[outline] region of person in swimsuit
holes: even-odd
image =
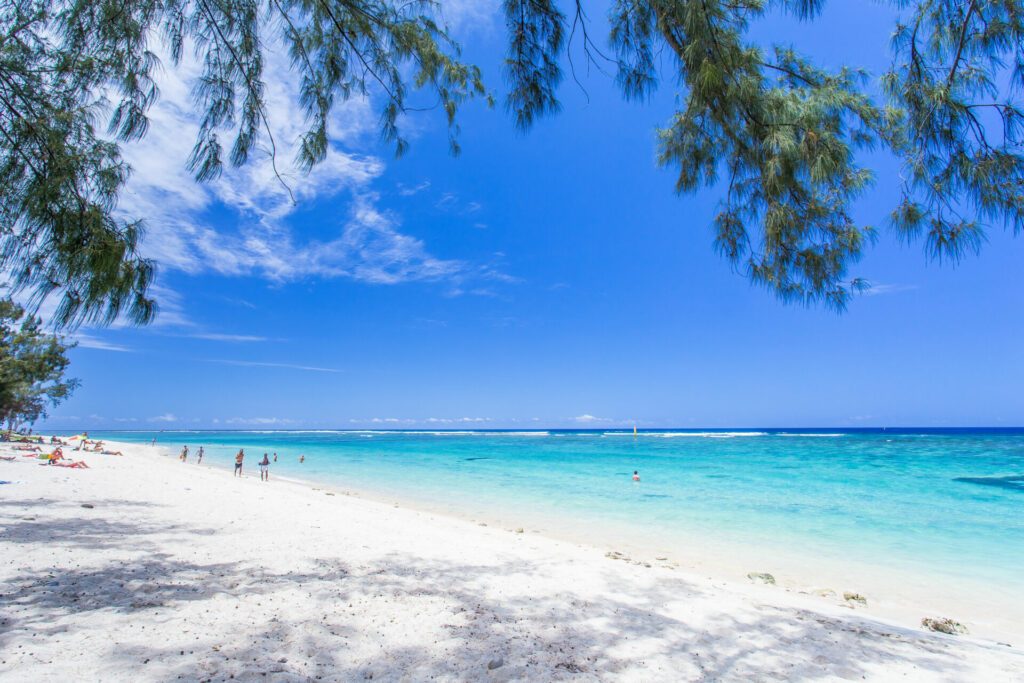
[[[269,481],[269,468],[270,462],[268,454],[264,453],[263,459],[258,463],[260,468],[261,481]]]
[[[202,459],[204,454],[204,449],[201,445],[197,453],[198,457],[197,464],[201,464]]]
[[[240,449],[240,450],[236,456],[235,461],[234,475],[240,477],[242,476],[242,472],[244,456],[244,449]]]
[[[632,479],[635,483],[640,481],[640,477],[638,473],[638,471],[634,471],[633,476],[632,474]]]
[[[180,456],[180,460],[183,462],[187,462],[188,452],[188,447],[189,446],[185,445],[182,451]]]
[[[273,455],[273,462],[277,463],[276,462],[278,457],[276,452],[274,452]]]
[[[300,463],[304,463],[305,457],[304,455],[300,455],[299,461]]]

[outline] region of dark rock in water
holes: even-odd
[[[954,479],[954,481],[994,487],[1024,492],[1024,476],[1017,475],[1002,477],[959,477]]]
[[[849,592],[844,592],[843,595],[844,600],[848,602],[854,602],[867,606],[867,599],[863,596],[857,593]]]
[[[969,632],[966,627],[958,622],[948,618],[922,618],[921,625],[925,628],[934,632],[938,632],[953,635],[965,634]]]
[[[474,457],[472,458],[468,458],[463,460],[467,461],[488,460],[492,458],[486,457]]]
[[[503,659],[499,657],[500,658],[493,659],[489,662],[487,667],[489,671],[490,670],[498,669],[504,665]]]
[[[775,585],[776,583],[775,577],[769,573],[758,573],[752,572],[747,574],[747,578],[756,583]]]

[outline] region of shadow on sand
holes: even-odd
[[[0,586],[0,655],[9,655],[14,641],[38,643],[39,656],[59,656],[61,644],[94,615],[125,615],[127,624],[180,619],[189,639],[154,647],[107,640],[95,646],[110,649],[104,661],[136,679],[147,679],[146,667],[160,665],[160,679],[309,681],[314,680],[473,680],[608,680],[628,675],[651,662],[668,662],[657,677],[663,680],[810,680],[824,677],[860,679],[874,663],[899,661],[916,666],[921,673],[957,679],[960,664],[944,639],[872,623],[835,619],[813,612],[756,607],[754,617],[739,621],[724,611],[698,627],[664,614],[663,605],[678,601],[680,595],[699,595],[699,588],[675,578],[638,596],[623,578],[608,593],[625,597],[594,604],[571,591],[552,597],[487,598],[481,588],[496,577],[520,581],[541,570],[520,561],[481,566],[430,561],[397,553],[373,565],[353,567],[336,558],[324,558],[298,572],[272,573],[247,563],[203,563],[154,551],[153,535],[207,536],[212,530],[163,526],[127,518],[123,509],[109,501],[77,519],[49,525],[37,519],[6,519],[0,527],[0,541],[9,544],[68,544],[107,551],[128,548],[133,553],[92,567],[57,567],[15,575]],[[420,606],[424,621],[444,631],[431,647],[411,638],[402,645],[355,626],[349,608],[411,601]],[[241,600],[269,605],[256,623],[242,625],[218,619]],[[307,609],[288,610],[300,601]],[[419,624],[406,624],[415,633]]]

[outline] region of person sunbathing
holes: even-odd
[[[106,455],[121,456],[124,454],[120,451],[118,451],[102,450],[101,452]]]
[[[89,467],[85,461],[79,461],[59,463],[59,462],[56,463],[51,461],[51,465],[62,467],[71,468],[88,469]]]
[[[32,451],[37,452],[41,450],[39,446],[29,445],[18,445],[11,447],[15,450],[26,451]]]

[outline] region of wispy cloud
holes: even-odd
[[[178,417],[172,413],[165,413],[158,416],[148,418],[150,422],[165,422],[169,423],[178,421]]]
[[[339,373],[344,372],[342,369],[284,363],[252,361],[247,361],[223,359],[209,359],[205,362],[208,362],[245,367],[261,367],[287,369],[305,371],[331,373]]]
[[[478,212],[483,208],[482,203],[475,201],[463,202],[455,192],[444,192],[435,203],[436,208],[442,211],[463,214],[470,214]]]
[[[256,305],[249,301],[244,299],[224,298],[223,300],[228,303],[246,308],[253,310],[257,309]]]
[[[496,0],[446,0],[440,8],[442,19],[451,29],[459,29],[459,34],[474,33],[488,34],[494,30],[502,19],[501,6]]]
[[[398,182],[397,186],[399,194],[403,196],[413,196],[429,188],[431,184],[429,180],[425,180],[420,183],[413,186],[408,186]]]
[[[267,341],[267,337],[253,335],[214,333],[201,332],[197,333],[185,335],[190,338],[215,341],[236,342],[262,342]]]
[[[866,296],[875,296],[914,290],[918,289],[918,285],[910,284],[871,284],[869,288],[861,293]]]
[[[236,425],[245,425],[266,426],[285,425],[296,424],[295,420],[287,418],[269,417],[254,417],[248,418],[234,417],[223,420],[223,424]],[[214,420],[215,422],[220,423],[220,420]]]
[[[118,352],[130,352],[133,350],[125,346],[113,343],[82,333],[76,333],[69,338],[73,341],[76,342],[79,348],[84,348]]]
[[[486,417],[461,417],[451,418],[439,417],[417,418],[377,417],[363,419],[355,418],[350,419],[348,423],[355,424],[381,424],[426,425],[477,424],[495,422],[494,418]]]

